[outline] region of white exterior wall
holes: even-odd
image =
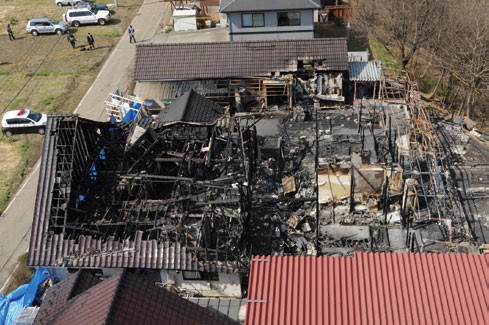
[[[60,281],[64,280],[73,273],[68,272],[68,268],[62,267],[60,268],[50,268],[50,270],[55,278],[59,279]],[[121,273],[123,270],[123,268],[104,268],[100,269],[95,269],[101,271],[103,277],[110,277],[117,274]],[[77,270],[88,269],[90,268],[74,268],[74,270]]]
[[[193,30],[197,30],[196,19],[196,11],[194,10],[174,10],[173,16],[174,22],[174,30],[177,31]]]
[[[264,16],[264,27],[242,27],[241,13],[228,13],[228,19],[230,38],[231,41],[249,40],[269,40],[292,39],[314,39],[314,10],[290,10],[290,12],[294,12],[299,11],[301,18],[301,26],[278,26],[278,20],[277,11],[269,11],[263,12]]]
[[[214,297],[218,296],[227,297],[241,297],[241,275],[238,273],[224,274],[226,273],[219,273],[219,281],[191,280],[183,280],[183,271],[163,270],[161,272],[161,279],[162,283],[174,285],[177,289],[198,294],[207,297]]]

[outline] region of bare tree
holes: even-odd
[[[471,118],[475,117],[475,108],[479,98],[487,98],[487,94],[489,74],[489,6],[488,1],[482,0],[458,0],[460,1],[449,0],[448,15],[451,19],[447,20],[446,24],[442,30],[440,42],[433,43],[431,49],[433,54],[441,69],[446,70],[451,74],[451,82],[456,81],[465,89],[463,101],[460,109],[465,108],[465,115]]]
[[[405,69],[417,51],[432,40],[436,39],[441,29],[440,27],[447,18],[446,14],[447,0],[352,0],[353,12],[353,20],[367,31],[369,35],[379,41],[391,55],[396,56],[394,48],[397,48],[402,66]]]

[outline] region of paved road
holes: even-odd
[[[133,67],[133,62],[135,54],[135,44],[129,43],[129,36],[127,30],[118,44],[102,68],[97,78],[83,98],[75,110],[80,116],[94,120],[105,120],[104,101],[111,92],[118,88],[122,91],[125,91],[128,85],[128,81]],[[155,0],[145,0],[138,13],[132,22],[135,32],[135,38],[138,43],[142,43],[151,42],[155,34],[161,30],[162,22],[166,22],[171,16],[171,7],[170,3],[165,3]]]
[[[29,241],[39,174],[39,164],[37,164],[0,218],[0,293],[5,289],[4,285],[9,279],[10,275],[17,264],[18,257],[27,251]],[[126,32],[105,63],[96,80],[81,101],[75,111],[80,116],[96,120],[105,120],[104,105],[103,103],[108,94],[118,87],[125,90],[135,54],[135,44],[130,44],[128,34]],[[138,42],[149,42],[161,27],[161,22],[166,22],[171,15],[171,7],[169,3],[164,3],[157,0],[145,0],[138,13],[132,22],[136,32],[135,37]]]

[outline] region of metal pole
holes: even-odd
[[[316,196],[316,250],[319,251],[319,226],[320,217],[319,194],[319,179],[318,175],[319,171],[319,134],[318,117],[318,113],[319,99],[314,99],[315,122],[315,136],[316,140],[315,153],[315,164]]]

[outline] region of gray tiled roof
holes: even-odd
[[[321,61],[320,69],[326,71],[348,71],[347,50],[346,38],[326,38],[324,39],[264,41],[202,43],[154,44],[137,45],[134,75],[134,81],[154,81],[233,78],[259,76],[268,76],[275,72],[296,72],[298,60],[312,60]]]
[[[36,324],[129,324],[179,324],[186,325],[197,324],[229,325],[238,323],[227,316],[197,305],[175,294],[155,285],[152,281],[142,275],[134,274],[127,271],[122,272],[102,281],[98,281],[94,276],[88,275],[92,280],[93,285],[89,287],[78,288],[80,273],[73,275],[48,290],[35,321]],[[74,295],[68,293],[74,290],[78,292]]]
[[[222,0],[221,2],[220,11],[225,13],[232,12],[255,11],[287,10],[298,9],[319,9],[320,5],[318,0]]]
[[[168,124],[175,123],[204,124],[213,124],[222,116],[224,109],[219,105],[199,94],[195,91],[191,89],[183,94],[183,95],[172,102],[167,109],[162,109],[157,119]]]

